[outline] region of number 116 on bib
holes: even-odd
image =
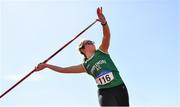
[[[110,72],[108,73],[107,73],[97,78],[96,79],[96,83],[99,85],[104,85],[111,82],[114,78],[113,74],[114,73]]]

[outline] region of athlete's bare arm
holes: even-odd
[[[54,71],[61,73],[81,73],[86,72],[86,71],[82,64],[73,66],[65,67],[61,67],[49,64],[41,63],[37,66],[39,67],[36,67],[36,71],[39,71],[45,68],[48,68]]]
[[[110,31],[108,25],[108,24],[104,25],[103,26],[103,37],[102,42],[100,46],[100,50],[101,50],[106,53],[108,53],[108,51],[110,43]]]
[[[110,32],[109,27],[105,18],[102,11],[102,7],[97,9],[97,14],[99,19],[97,19],[101,22],[103,29],[103,35],[102,42],[99,48],[101,48],[99,49],[106,53],[108,53],[108,51],[110,43]]]

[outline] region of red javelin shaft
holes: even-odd
[[[46,63],[61,51],[72,42],[77,38],[83,33],[87,30],[99,20],[95,20],[95,21],[82,31],[71,40],[63,46],[53,54],[44,61],[42,62],[45,63]],[[14,88],[19,84],[33,73],[36,69],[34,67],[34,69],[20,80],[6,91],[0,96],[0,99]]]

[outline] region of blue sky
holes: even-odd
[[[90,24],[97,18],[96,13],[96,9],[98,6],[102,6],[111,30],[111,44],[109,52],[116,65],[120,72],[120,74],[127,86],[129,92],[130,104],[134,106],[180,106],[179,99],[180,101],[180,72],[179,74],[180,65],[179,61],[180,55],[179,31],[180,31],[179,25],[180,1],[176,0],[100,0],[102,1],[94,0],[9,0],[1,0],[0,5],[1,12],[0,31],[0,93],[3,93],[25,75],[31,71],[38,63],[43,61],[50,55],[71,39],[82,30]],[[54,72],[48,69],[46,69],[41,72],[35,73],[10,92],[0,100],[0,107],[30,106],[35,107],[45,106],[49,107],[64,106],[98,106],[97,91],[96,83],[91,76],[85,73],[83,74],[63,74]],[[97,23],[96,24],[51,60],[48,63],[65,67],[71,65],[82,64],[83,58],[79,53],[77,47],[79,43],[82,39],[90,39],[95,41],[97,47],[99,46],[102,36],[101,24]]]

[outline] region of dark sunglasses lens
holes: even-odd
[[[85,44],[94,44],[94,42],[90,41],[89,41]]]

